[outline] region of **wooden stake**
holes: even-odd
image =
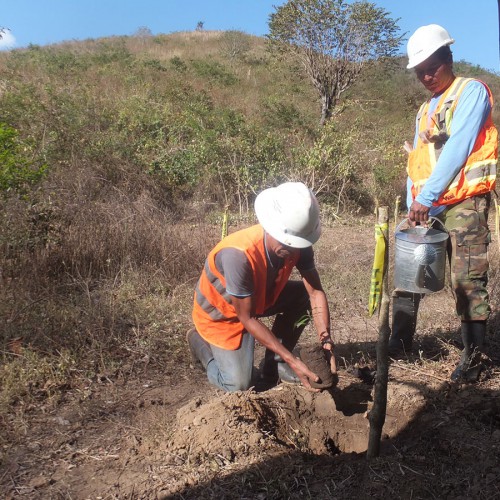
[[[382,289],[382,296],[379,311],[379,331],[378,340],[376,348],[377,360],[377,370],[374,394],[374,403],[372,409],[369,414],[370,429],[367,453],[367,458],[373,458],[379,456],[380,450],[380,444],[382,433],[382,429],[385,422],[387,403],[387,391],[389,366],[388,361],[388,343],[390,334],[389,317],[390,298],[388,280],[389,249],[388,224],[389,215],[388,207],[384,206],[378,208],[378,224],[387,224],[387,228],[384,232],[384,237],[386,242]]]
[[[225,205],[223,216],[221,239],[224,239],[228,234],[228,229],[229,209],[229,205]]]
[[[400,205],[401,197],[399,194],[396,198],[394,214],[394,224],[396,225],[398,224]]]

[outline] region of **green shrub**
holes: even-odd
[[[38,182],[45,174],[48,166],[37,157],[32,145],[19,139],[19,132],[5,123],[0,123],[0,190],[5,193],[15,192],[21,194],[25,194],[30,186]]]
[[[99,66],[108,65],[112,63],[119,63],[125,66],[129,66],[134,58],[133,56],[127,48],[124,39],[120,39],[111,42],[105,41],[99,42],[97,50],[90,55],[90,59],[94,65],[95,64]]]
[[[206,79],[213,84],[218,84],[226,86],[230,86],[235,85],[238,81],[236,76],[226,69],[224,65],[215,61],[197,60],[193,60],[191,63],[197,75],[198,76]]]
[[[174,69],[180,72],[185,72],[187,69],[187,65],[180,57],[176,56],[172,58],[171,58],[169,62]]]
[[[167,68],[157,59],[148,59],[143,62],[145,67],[153,69],[159,71],[167,71]]]
[[[236,203],[241,208],[249,204],[254,193],[273,181],[284,162],[285,154],[283,141],[278,135],[266,132],[252,124],[248,123],[242,115],[230,109],[213,107],[210,103],[201,97],[192,100],[182,113],[175,116],[165,116],[164,126],[161,133],[155,139],[150,133],[147,140],[141,146],[137,157],[140,162],[147,165],[149,173],[162,179],[170,189],[185,194],[193,194],[200,186],[207,200],[218,201],[221,205]]]
[[[304,126],[304,121],[298,108],[292,102],[284,102],[276,97],[271,97],[264,102],[263,106],[264,110],[263,115],[268,126],[272,128],[282,129],[299,128]]]
[[[27,50],[14,52],[8,62],[9,68],[22,70],[31,67],[35,67],[45,75],[60,76],[67,77],[68,75],[88,68],[91,63],[89,59],[75,53],[69,48],[61,46],[47,47],[43,48],[37,45],[30,45]]]
[[[357,198],[356,192],[358,188],[360,163],[359,157],[353,154],[353,146],[358,138],[356,129],[343,130],[340,134],[335,123],[330,120],[320,131],[313,144],[304,143],[295,148],[294,153],[295,168],[292,175],[297,179],[301,180],[322,196],[323,200],[334,205],[337,211],[352,208],[352,200]]]

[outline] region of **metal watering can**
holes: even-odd
[[[425,294],[440,291],[444,286],[447,242],[449,235],[439,219],[431,217],[431,226],[418,226],[401,229],[404,223],[408,223],[408,219],[403,220],[396,228],[395,237],[395,252],[394,285],[396,289]],[[439,230],[432,227],[434,221],[439,222],[444,230]]]

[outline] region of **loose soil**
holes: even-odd
[[[415,351],[400,359],[392,359],[389,374],[388,403],[380,456],[369,461],[365,455],[370,427],[367,416],[373,404],[373,373],[376,367],[377,318],[366,314],[366,302],[373,251],[373,230],[370,222],[344,225],[339,223],[326,230],[317,249],[318,266],[331,302],[339,375],[335,385],[316,394],[297,386],[283,384],[264,392],[249,391],[227,394],[209,385],[204,374],[190,367],[187,346],[183,361],[165,359],[164,364],[136,363],[105,373],[93,380],[80,380],[54,400],[18,407],[7,418],[8,427],[3,435],[0,486],[3,498],[56,499],[175,499],[388,498],[500,499],[500,344],[496,335],[498,316],[492,317],[484,361],[488,368],[477,385],[450,384],[449,377],[460,356],[459,323],[453,314],[453,300],[448,289],[425,297],[420,312]],[[299,344],[304,351],[316,345],[315,333],[308,326]],[[257,345],[255,369],[257,376],[264,349]],[[491,292],[493,305],[499,303],[494,279]],[[492,247],[492,261],[499,263],[495,241]],[[357,291],[356,299],[344,293],[345,287]]]

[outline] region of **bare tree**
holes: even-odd
[[[135,32],[133,36],[140,38],[147,38],[152,37],[153,34],[150,28],[146,26],[140,26]]]
[[[248,53],[251,48],[250,37],[241,31],[233,30],[225,31],[222,35],[219,41],[221,53],[231,61],[243,58]]]
[[[390,18],[385,10],[365,1],[348,4],[342,0],[289,0],[286,4],[276,8],[276,13],[271,14],[269,24],[270,32],[267,37],[273,51],[283,56],[291,55],[300,61],[305,72],[318,92],[321,100],[321,125],[332,116],[332,110],[338,103],[342,94],[353,84],[363,68],[368,62],[382,57],[395,56],[404,35],[398,35],[399,29],[397,21]]]

